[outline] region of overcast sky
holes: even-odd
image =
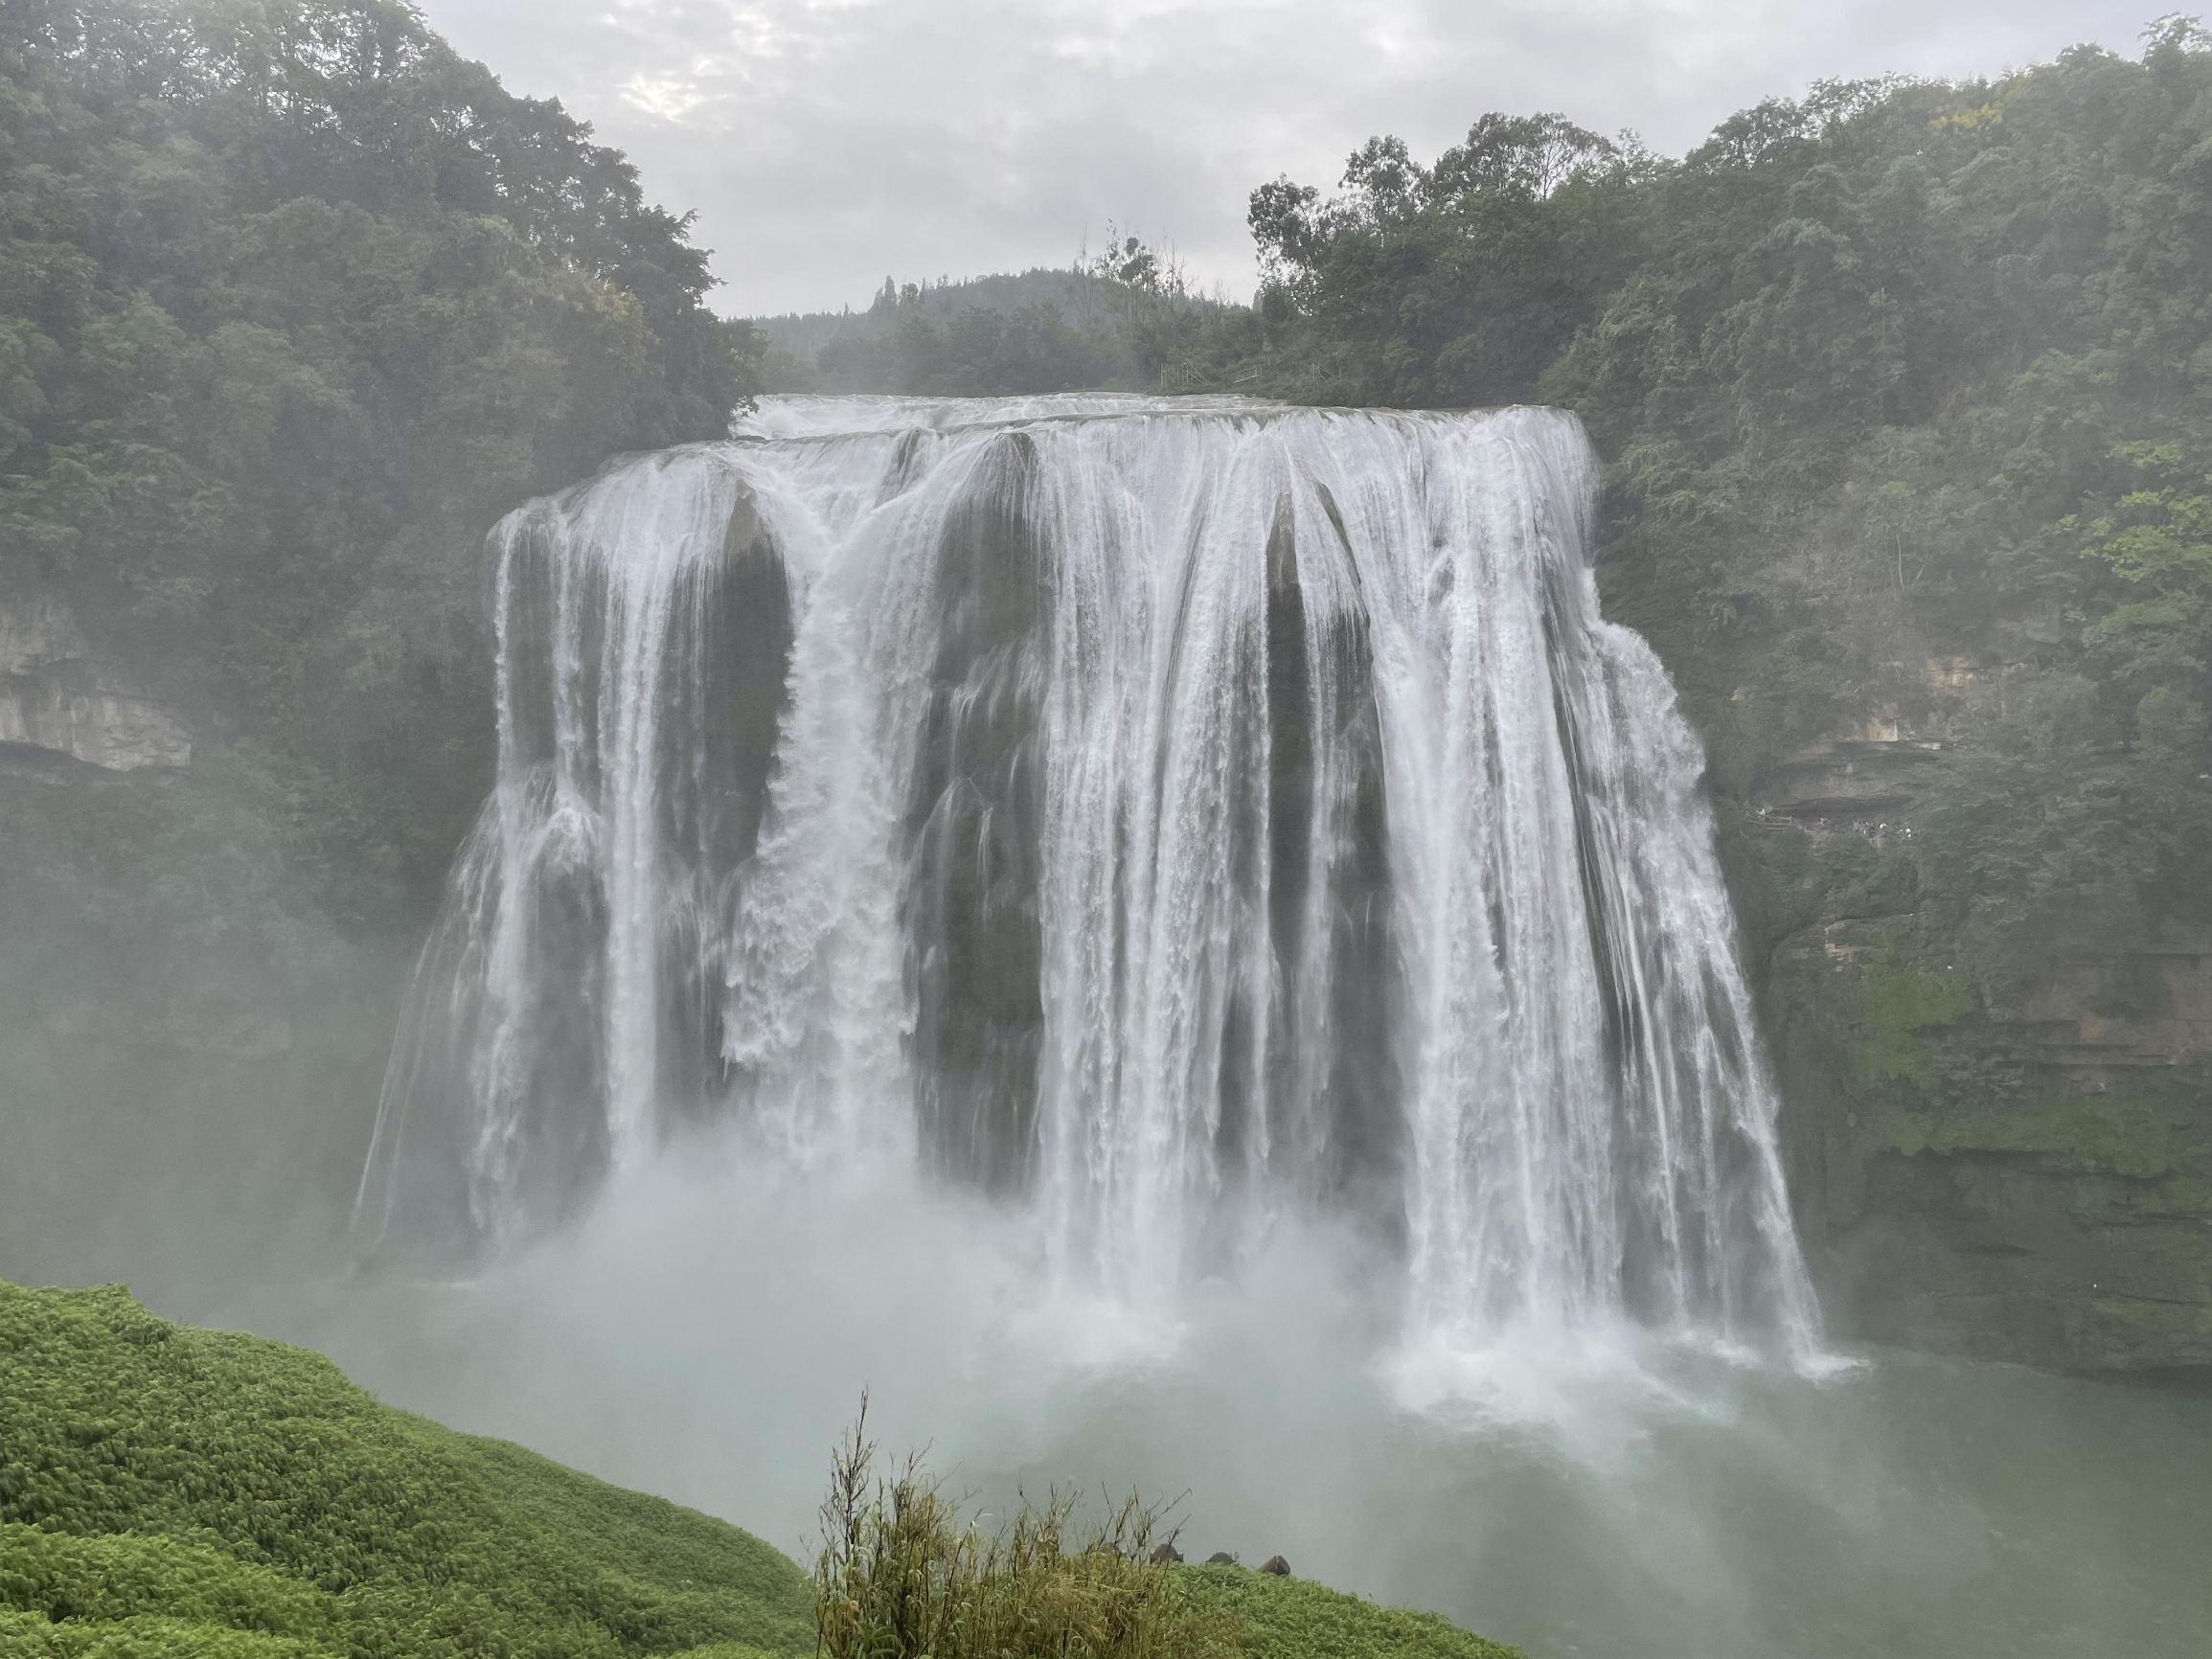
[[[1949,77],[1999,72],[2088,39],[2132,54],[2141,29],[2169,0],[423,0],[430,23],[519,93],[556,97],[640,165],[650,198],[699,214],[697,239],[715,250],[718,309],[737,314],[863,305],[887,273],[903,281],[1070,263],[1086,238],[1095,250],[1109,218],[1177,247],[1193,276],[1246,298],[1254,280],[1243,205],[1252,187],[1278,174],[1332,188],[1350,150],[1374,132],[1399,132],[1425,161],[1460,137],[1480,112],[1556,110],[1604,133],[1633,127],[1657,150],[1680,154],[1730,113],[1769,94],[1799,94],[1816,79],[1894,72]]]

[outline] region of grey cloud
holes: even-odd
[[[636,159],[656,200],[700,211],[699,239],[716,249],[721,308],[743,313],[862,302],[887,272],[905,280],[1066,261],[1111,218],[1174,241],[1195,276],[1243,293],[1254,276],[1243,212],[1251,187],[1281,172],[1326,187],[1367,135],[1390,130],[1432,155],[1486,109],[1559,109],[1602,131],[1633,126],[1658,149],[1679,152],[1735,109],[1822,78],[1886,73],[1959,76],[1995,72],[2088,39],[2130,50],[2148,15],[2130,3],[1736,0],[1372,0],[1365,5],[1318,0],[428,0],[429,21],[521,92],[558,98]]]

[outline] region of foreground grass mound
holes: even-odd
[[[1479,1637],[1434,1614],[1391,1608],[1306,1580],[1274,1577],[1239,1566],[1194,1565],[1172,1568],[1174,1580],[1193,1605],[1221,1621],[1233,1633],[1237,1652],[1251,1659],[1523,1659],[1517,1650]]]
[[[824,1545],[813,1577],[822,1659],[1211,1659],[1235,1652],[1243,1625],[1187,1594],[1154,1545],[1155,1513],[1132,1498],[1101,1524],[1078,1533],[1073,1501],[1057,1495],[1041,1508],[1024,1501],[1012,1522],[987,1534],[912,1457],[888,1479],[874,1475],[875,1445],[866,1439],[863,1418],[832,1457],[829,1495],[821,1510]]]
[[[1075,1503],[1058,1494],[1040,1506],[1025,1501],[1013,1520],[991,1534],[970,1520],[913,1456],[885,1478],[877,1476],[863,1420],[836,1451],[822,1514],[824,1547],[814,1569],[815,1605],[823,1659],[1522,1659],[1516,1651],[1473,1635],[1434,1615],[1391,1609],[1314,1584],[1231,1565],[1181,1566],[1154,1511],[1133,1498],[1087,1528],[1077,1530]]]
[[[383,1655],[653,1656],[707,1648],[718,1659],[810,1654],[816,1642],[807,1576],[777,1551],[728,1524],[574,1472],[511,1444],[458,1434],[374,1400],[320,1355],[250,1336],[171,1326],[118,1288],[32,1291],[0,1283],[0,1654],[146,1659],[212,1655],[251,1659],[375,1659]]]

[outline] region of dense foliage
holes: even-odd
[[[1309,400],[1455,405],[1541,398],[1579,410],[1610,461],[1608,602],[1660,641],[1715,743],[1722,787],[1754,805],[1767,768],[1796,748],[1877,719],[1950,740],[1920,815],[1907,873],[1995,995],[2068,920],[2093,913],[2121,930],[2149,916],[2212,912],[2212,35],[2171,19],[2154,28],[2139,61],[2089,47],[1993,81],[1837,83],[1737,114],[1679,163],[1599,138],[1556,117],[1487,117],[1430,167],[1382,138],[1355,154],[1337,197],[1283,180],[1254,193],[1250,218],[1270,278],[1259,303],[1269,390]]]
[[[104,642],[246,772],[323,905],[354,923],[434,883],[484,786],[490,745],[477,550],[491,519],[528,494],[570,482],[613,452],[719,434],[745,390],[744,343],[700,305],[711,279],[681,220],[645,203],[633,169],[554,105],[510,96],[485,68],[459,58],[397,0],[6,0],[0,48],[0,580],[8,591],[60,590]]]
[[[1098,385],[1111,378],[1120,354],[1104,331],[1073,325],[1050,303],[1005,310],[970,307],[933,317],[921,307],[919,291],[910,284],[904,300],[881,295],[872,312],[883,315],[883,325],[873,331],[853,330],[826,343],[816,353],[814,374],[794,377],[792,385],[835,392],[893,392],[927,396],[1001,396],[1056,393]]]
[[[0,1283],[0,1398],[8,1402],[0,1460],[0,1652],[288,1655],[651,1654],[705,1648],[733,1659],[811,1652],[815,1641],[804,1574],[773,1549],[725,1523],[577,1474],[510,1444],[460,1435],[377,1403],[319,1356],[254,1337],[174,1327],[152,1316],[121,1290],[26,1290]]]

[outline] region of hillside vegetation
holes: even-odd
[[[512,1445],[457,1434],[375,1401],[318,1355],[241,1334],[197,1330],[155,1319],[118,1286],[77,1292],[0,1286],[0,1653],[177,1655],[661,1654],[729,1643],[731,1655],[811,1653],[812,1607],[804,1573],[769,1546],[719,1521],[582,1476]]]
[[[1518,1659],[1518,1652],[1473,1635],[1434,1615],[1393,1609],[1291,1578],[1280,1557],[1257,1572],[1225,1561],[1185,1566],[1157,1512],[1133,1495],[1084,1528],[1072,1498],[1023,1499],[1011,1521],[989,1533],[968,1517],[914,1456],[885,1476],[875,1472],[876,1446],[865,1438],[863,1418],[832,1455],[829,1494],[821,1510],[823,1543],[814,1577],[822,1659]]]
[[[682,220],[644,202],[634,170],[553,104],[513,97],[391,0],[11,0],[0,62],[0,528],[9,549],[0,584],[57,589],[152,689],[184,706],[237,776],[228,792],[249,811],[276,816],[325,909],[358,923],[436,877],[484,789],[489,739],[478,551],[489,521],[528,495],[569,484],[615,452],[720,435],[747,385],[731,335],[701,305],[712,279]]]
[[[611,1487],[507,1443],[456,1433],[375,1401],[319,1355],[244,1334],[192,1329],[155,1318],[120,1287],[40,1291],[0,1283],[0,1653],[14,1659],[397,1659],[400,1657],[690,1655],[695,1659],[766,1659],[817,1653],[817,1611],[830,1653],[878,1659],[1516,1659],[1514,1654],[1432,1616],[1395,1611],[1317,1586],[1230,1568],[1176,1568],[1036,1544],[990,1551],[911,1479],[898,1491],[899,1526],[855,1485],[846,1512],[861,1548],[826,1560],[816,1589],[797,1565],[743,1531],[664,1501]]]

